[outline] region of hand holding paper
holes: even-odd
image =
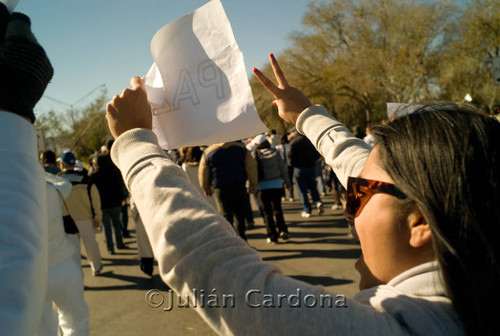
[[[131,89],[125,89],[121,95],[116,95],[111,102],[107,103],[107,111],[106,116],[109,128],[112,134],[115,139],[123,133],[131,129],[138,128],[143,128],[152,129],[152,119],[151,110],[148,102],[146,92],[142,80],[138,77],[133,77],[130,83]]]
[[[219,0],[213,0],[197,10],[168,24],[159,30],[152,39],[151,46],[154,63],[145,78],[146,91],[153,110],[153,130],[157,136],[161,147],[169,149],[184,146],[209,145],[215,143],[237,140],[253,136],[267,129],[258,116],[246,73],[241,52],[236,43],[230,25]]]
[[[254,68],[254,73],[262,84],[273,94],[276,99],[274,103],[278,106],[280,117],[289,123],[295,125],[297,119],[301,112],[312,105],[308,98],[299,90],[289,85],[278,63],[273,54],[270,54],[270,61],[275,75],[278,82],[278,87],[262,73],[258,69]]]

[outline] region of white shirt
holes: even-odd
[[[46,172],[45,174],[47,199],[48,219],[48,239],[49,261],[48,265],[49,269],[58,266],[63,262],[71,258],[75,252],[75,246],[65,234],[62,216],[62,208],[64,204],[63,200],[68,197],[71,192],[72,188],[71,182],[63,178]]]
[[[31,123],[16,114],[0,111],[0,273],[0,319],[1,333],[7,335],[34,335],[38,326],[46,289],[48,249],[44,171],[38,159],[36,133]]]

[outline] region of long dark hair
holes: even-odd
[[[377,126],[373,130],[379,149],[380,165],[391,177],[396,185],[418,205],[431,228],[434,253],[440,266],[444,284],[456,310],[469,334],[500,334],[500,325],[497,320],[497,306],[500,299],[500,123],[467,106],[461,107],[455,104],[428,104],[411,114],[397,119],[385,126]]]

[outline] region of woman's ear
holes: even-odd
[[[410,233],[410,238],[409,242],[411,246],[415,248],[419,248],[431,243],[431,232],[430,227],[422,213],[419,207],[415,205],[408,216],[408,221]]]

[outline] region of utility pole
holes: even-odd
[[[71,116],[72,127],[74,127],[75,123],[74,110],[74,106],[82,101],[93,93],[97,90],[105,87],[105,84],[101,84],[95,88],[90,91],[85,95],[73,103],[71,104],[62,101],[55,98],[53,98],[47,95],[44,95],[43,97],[50,100],[55,102],[66,106],[70,108],[70,118]]]
[[[71,104],[65,102],[47,95],[45,95],[42,97],[52,101],[65,106],[69,108],[71,123],[70,127],[74,129],[77,121],[75,119],[75,112],[74,107],[88,97],[93,93],[99,89],[105,88],[106,86],[105,84],[101,84],[93,89],[83,96]],[[74,148],[70,148],[71,151]],[[56,142],[55,141],[53,138],[53,142]],[[54,143],[54,147],[55,147],[55,143]]]

